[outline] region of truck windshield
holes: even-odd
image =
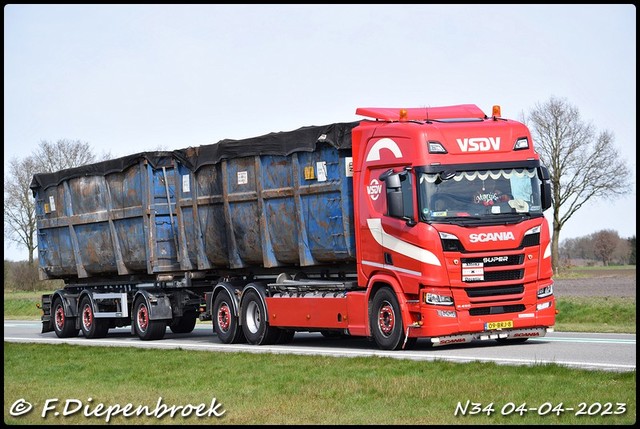
[[[478,218],[491,217],[503,214],[516,214],[543,215],[540,193],[540,182],[535,168],[512,169],[465,171],[460,171],[446,175],[442,173],[420,173],[419,178],[419,200],[421,220],[429,222],[453,218],[470,217]]]

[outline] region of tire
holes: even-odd
[[[187,312],[180,317],[174,318],[169,325],[169,327],[173,333],[179,334],[192,332],[194,330],[197,320],[197,314],[194,312]]]
[[[216,297],[212,309],[212,315],[213,331],[224,344],[233,344],[246,342],[243,331],[239,323],[239,318],[233,312],[233,298],[226,290],[222,290]]]
[[[106,336],[109,328],[109,322],[105,319],[96,319],[90,298],[86,295],[82,298],[79,309],[80,326],[84,336],[89,339],[94,338],[102,338]]]
[[[404,339],[403,324],[400,308],[397,298],[391,289],[386,287],[378,290],[375,295],[371,304],[370,321],[370,326],[373,338],[380,349],[385,350],[399,350],[403,348]],[[404,347],[405,349],[414,345],[416,341],[409,337]]]
[[[138,298],[135,302],[134,306],[133,319],[135,330],[139,338],[145,341],[162,339],[166,331],[166,320],[149,320],[149,309],[145,299],[143,298]]]
[[[266,309],[259,294],[252,289],[247,291],[243,299],[241,312],[242,328],[245,337],[248,343],[254,345],[263,345],[274,344],[278,339],[280,335],[280,329],[276,328],[270,327],[266,320]]]
[[[51,314],[54,331],[59,338],[63,338],[76,337],[80,331],[75,326],[75,318],[69,318],[64,313],[64,308],[61,298],[55,298],[53,302]]]

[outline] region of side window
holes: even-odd
[[[413,201],[413,184],[411,170],[407,168],[397,173],[392,169],[388,170],[380,176],[380,180],[386,184],[387,210],[387,215],[393,217],[405,219],[409,225],[415,225]]]

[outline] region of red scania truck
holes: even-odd
[[[43,279],[64,279],[65,287],[42,297],[42,330],[66,337],[82,334],[89,338],[105,336],[112,327],[128,326],[142,340],[163,339],[167,328],[179,333],[192,332],[197,320],[211,320],[216,337],[225,344],[244,342],[257,345],[292,342],[296,331],[321,332],[324,336],[343,335],[372,338],[381,350],[409,349],[421,337],[436,346],[482,339],[517,343],[552,331],[555,318],[549,227],[543,212],[551,206],[549,174],[535,151],[529,130],[523,123],[501,117],[498,105],[489,116],[472,104],[424,108],[357,108],[361,121],[307,127],[241,140],[230,140],[168,152],[147,152],[58,172],[35,175],[31,186],[36,202],[40,272]]]

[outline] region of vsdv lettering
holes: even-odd
[[[495,232],[493,233],[488,233],[470,234],[468,239],[472,242],[480,242],[499,241],[516,240],[512,232]]]
[[[482,151],[499,150],[500,146],[500,137],[494,138],[490,137],[488,138],[472,138],[456,139],[456,140],[462,152],[475,152]]]

